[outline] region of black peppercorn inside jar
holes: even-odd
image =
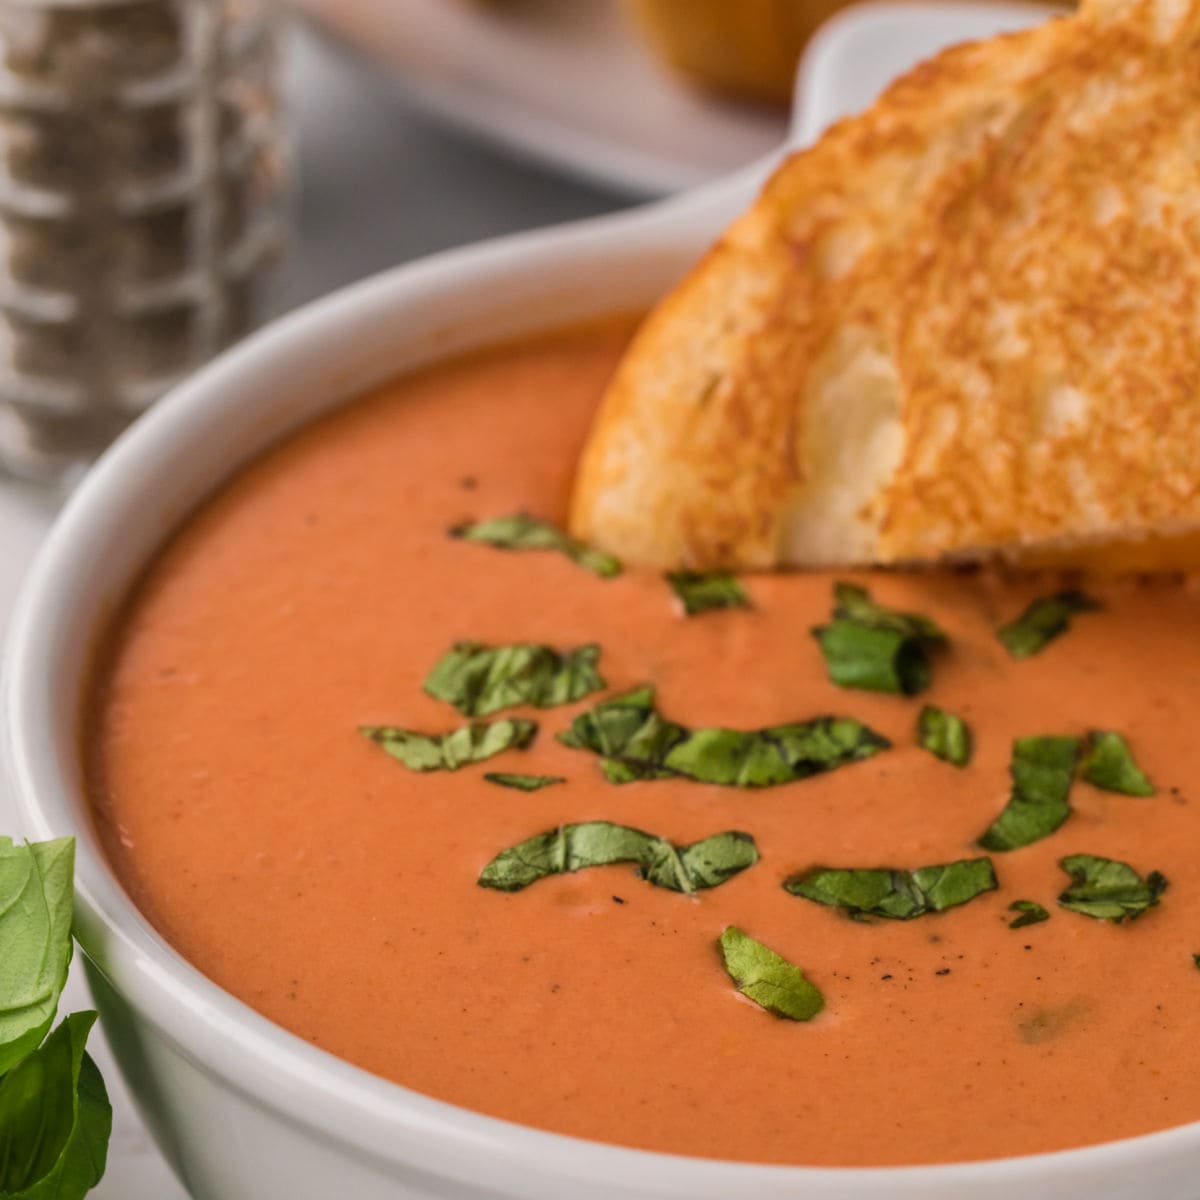
[[[245,332],[254,312],[256,291],[282,244],[285,221],[286,156],[277,93],[277,20],[271,0],[0,0],[0,469],[32,478],[59,479],[91,458],[165,389]]]

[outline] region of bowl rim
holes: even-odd
[[[1035,1188],[1038,1196],[1144,1196],[1148,1185],[1171,1189],[1176,1173],[1200,1160],[1200,1121],[1136,1137],[1051,1153],[933,1165],[866,1167],[789,1166],[695,1158],[585,1140],[471,1111],[411,1090],[346,1062],[276,1025],[200,973],[163,939],[124,893],[100,852],[85,810],[77,763],[52,743],[56,679],[72,621],[94,629],[106,623],[93,598],[74,589],[89,554],[136,514],[188,439],[213,434],[262,377],[281,373],[302,347],[335,349],[369,324],[387,320],[424,288],[470,289],[491,272],[537,272],[584,256],[638,254],[657,236],[690,239],[758,176],[753,172],[690,196],[622,214],[484,243],[393,268],[320,299],[271,324],[182,384],[120,438],[88,474],[55,523],[22,589],[7,643],[0,704],[6,717],[3,739],[7,773],[27,836],[39,839],[73,832],[77,847],[77,917],[81,944],[90,961],[139,1016],[204,1073],[315,1137],[390,1169],[417,1167],[435,1176],[488,1187],[497,1195],[562,1195],[544,1188],[574,1187],[573,1196],[618,1195],[716,1200],[732,1195],[827,1198],[957,1196],[1008,1197],[1018,1188]],[[239,449],[233,467],[254,456]]]

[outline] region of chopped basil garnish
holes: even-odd
[[[500,786],[527,792],[533,792],[549,786],[567,782],[564,777],[545,775],[535,775],[500,772],[488,772],[482,777],[487,781]]]
[[[431,670],[424,683],[424,690],[430,695],[451,704],[468,717],[483,716],[507,707],[524,704],[546,707],[571,703],[606,686],[596,668],[600,653],[598,645],[590,644],[565,653],[560,653],[544,645],[521,643],[496,647],[466,641],[457,643]]]
[[[865,587],[839,580],[834,586],[834,618],[849,620],[861,625],[879,629],[889,629],[910,638],[914,638],[931,645],[943,644],[946,640],[945,634],[935,622],[923,615],[898,611],[879,604],[873,600]]]
[[[931,677],[928,650],[946,643],[945,635],[934,622],[923,616],[889,609],[874,602],[864,587],[839,581],[834,587],[835,603],[831,624],[812,629],[822,651],[831,682],[843,687],[912,695],[928,687]]]
[[[465,540],[483,543],[499,549],[519,551],[532,550],[547,550],[561,553],[579,565],[603,578],[612,578],[621,573],[622,567],[621,561],[612,555],[591,547],[561,531],[554,526],[525,513],[517,513],[512,515],[488,519],[475,523],[466,523],[450,529],[451,536]]]
[[[577,716],[566,731],[558,735],[559,741],[572,748],[591,751],[605,759],[606,773],[613,782],[670,777],[661,765],[670,749],[687,739],[689,732],[685,727],[660,717],[655,709],[655,692],[651,686],[643,686],[597,704],[590,710]]]
[[[979,845],[987,850],[1004,852],[1026,846],[1049,835],[1059,828],[1071,813],[1068,798],[1079,750],[1080,739],[1071,737],[1047,737],[1021,737],[1014,741],[1010,765],[1013,787],[1005,808],[979,840]]]
[[[891,630],[875,629],[844,620],[836,620],[813,631],[823,654],[830,680],[841,687],[911,695],[927,689],[931,680],[931,673],[926,651],[920,642]]]
[[[659,716],[654,706],[654,690],[647,685],[601,703],[576,718],[559,740],[569,747],[591,751],[603,758],[606,777],[613,783],[677,777],[726,786],[765,787],[797,780],[871,756],[890,745],[885,738],[851,718],[824,717],[751,731],[708,728],[693,730]]]
[[[1153,871],[1144,879],[1126,863],[1088,854],[1076,854],[1061,859],[1059,865],[1074,881],[1057,899],[1060,906],[1096,919],[1103,919],[1119,923],[1126,918],[1133,920],[1158,903],[1159,898],[1168,885],[1167,879],[1158,871]]]
[[[1094,785],[1105,790],[1138,797],[1154,796],[1155,789],[1148,778],[1135,762],[1128,744],[1122,735],[1112,731],[1094,730],[1089,733],[1082,765],[1082,777]]]
[[[665,577],[683,606],[686,615],[691,616],[713,610],[742,607],[750,608],[750,601],[738,579],[729,573],[719,572],[704,574],[687,571],[667,573]]]
[[[642,863],[653,836],[639,830],[601,821],[578,824],[569,824],[538,834],[500,852],[484,868],[478,880],[479,885],[505,891],[516,891],[551,875],[574,872],[588,867],[610,865],[623,862]]]
[[[853,917],[874,916],[905,920],[955,907],[997,887],[997,882],[990,859],[979,858],[919,868],[911,871],[887,868],[859,868],[841,869],[818,867],[787,879],[783,886],[788,892],[822,904],[843,909]]]
[[[1049,920],[1051,915],[1043,906],[1036,902],[1027,900],[1018,900],[1009,905],[1009,910],[1020,914],[1009,923],[1009,928],[1017,929]]]
[[[482,870],[478,885],[504,891],[517,891],[547,876],[625,862],[638,864],[640,876],[656,886],[686,893],[717,886],[759,860],[753,837],[735,830],[720,833],[690,845],[678,846],[641,830],[601,821],[565,825],[539,834],[502,851]]]
[[[525,749],[536,736],[538,725],[534,720],[510,718],[489,722],[474,722],[446,734],[432,735],[392,726],[361,726],[358,731],[412,771],[456,770],[465,765],[485,760],[508,749]]]
[[[675,846],[664,839],[653,839],[642,865],[642,876],[654,885],[685,893],[715,887],[758,861],[758,852],[752,836],[740,831],[725,831],[686,846]]]
[[[825,1003],[821,992],[808,980],[800,969],[735,926],[727,926],[717,942],[726,970],[739,992],[775,1016],[795,1021],[808,1021],[822,1011]]]
[[[1039,652],[1069,628],[1071,616],[1102,608],[1098,601],[1078,590],[1068,590],[1034,600],[1016,619],[997,630],[997,636],[1013,657],[1019,659],[1029,657]]]
[[[972,739],[969,727],[961,718],[935,706],[925,705],[920,712],[917,727],[919,745],[940,759],[959,767],[967,765],[972,753]]]

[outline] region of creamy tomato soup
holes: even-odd
[[[523,510],[562,524],[574,460],[629,326],[615,322],[483,353],[407,377],[305,429],[244,470],[189,521],[149,569],[118,624],[99,669],[83,735],[97,822],[124,886],[162,934],[213,980],[300,1037],[408,1087],[491,1115],[588,1138],[692,1155],[806,1165],[922,1163],[1047,1151],[1133,1135],[1200,1118],[1200,969],[1200,737],[1200,604],[1183,582],[1088,584],[1103,609],[1082,614],[1038,655],[1015,662],[994,631],[1060,580],[1006,581],[986,572],[858,575],[879,602],[932,617],[950,641],[932,656],[932,686],[918,699],[833,685],[809,629],[828,620],[833,577],[816,573],[745,577],[753,607],[685,617],[660,574],[632,569],[604,580],[556,552],[511,553],[447,536],[455,524]],[[1073,783],[1070,816],[1058,831],[1018,851],[990,853],[1000,885],[957,908],[908,920],[859,921],[782,889],[784,878],[815,865],[911,868],[983,855],[975,841],[1006,803],[1011,740],[1024,735],[1079,735],[1094,727],[1121,731],[1156,792],[1142,799]],[[555,738],[599,699],[651,682],[663,715],[689,726],[759,727],[831,713],[857,718],[892,741],[891,749],[810,779],[754,790],[673,779],[609,783],[596,757]],[[504,712],[540,722],[533,745],[454,772],[413,773],[357,731],[366,724],[446,733],[464,718],[421,688],[429,669],[461,639],[570,648],[596,642],[605,689],[569,705]],[[500,850],[562,823],[603,820],[636,827],[685,844],[728,829],[751,833],[762,858],[720,886],[691,896],[648,884],[627,864],[552,876],[512,894],[477,886],[480,871]],[[825,1010],[807,1023],[779,1019],[737,994],[715,940],[732,923],[800,967],[824,995]],[[1063,855],[1104,855],[1170,881],[1157,906],[1120,925],[1059,907]],[[975,737],[974,759],[960,770],[917,745],[914,724],[926,700],[966,719]],[[483,780],[487,770],[561,776],[566,782],[525,794]],[[1050,920],[1012,930],[1014,900],[1043,904]]]

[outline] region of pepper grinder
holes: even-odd
[[[281,251],[287,220],[288,157],[278,89],[280,18],[271,0],[0,0],[0,471],[44,482],[68,481],[165,390],[250,329],[265,276]]]

